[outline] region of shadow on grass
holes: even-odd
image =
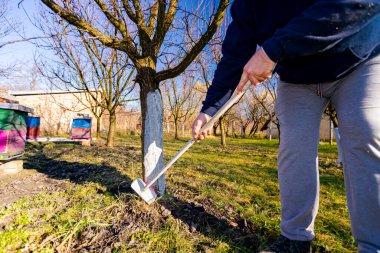
[[[170,198],[162,198],[157,202],[166,209],[170,211],[170,213],[174,218],[179,219],[186,223],[189,227],[190,232],[194,233],[197,232],[202,234],[214,240],[222,241],[228,244],[231,248],[231,252],[256,252],[261,247],[263,243],[261,234],[257,227],[252,223],[244,219],[240,219],[235,222],[235,221],[230,220],[223,216],[219,217],[206,211],[204,203],[200,203],[196,204],[192,202],[188,202],[175,197]],[[203,252],[207,249],[203,247],[209,245],[198,245],[197,251]]]
[[[159,200],[157,204],[161,205],[161,210],[169,210],[169,214],[162,213],[161,219],[165,219],[165,215],[171,215],[175,218],[180,220],[188,225],[190,233],[200,233],[214,240],[218,240],[227,243],[234,252],[255,252],[262,245],[261,236],[261,232],[251,223],[243,219],[232,221],[223,216],[219,217],[215,214],[205,211],[213,207],[207,203],[202,203],[196,204],[182,200],[177,197],[164,197]],[[106,188],[105,194],[113,194],[116,196],[122,193],[132,193],[130,186],[132,179],[127,176],[122,174],[114,167],[106,163],[98,164],[65,161],[59,159],[63,154],[73,151],[79,147],[73,146],[69,148],[66,146],[63,151],[59,151],[59,144],[52,154],[46,154],[44,149],[46,145],[40,144],[31,146],[27,156],[25,157],[24,164],[24,169],[33,169],[45,174],[54,179],[65,180],[78,184],[84,184],[90,182],[98,183]],[[201,251],[213,246],[200,244],[196,246]],[[91,155],[90,150],[88,150],[90,157]],[[86,148],[82,148],[86,152]],[[215,209],[215,213],[219,212]]]
[[[76,148],[76,145],[70,148],[50,156],[46,155],[44,152],[45,144],[39,144],[37,145],[33,145],[33,154],[25,157],[24,162],[24,169],[34,169],[41,173],[45,174],[51,178],[61,180],[67,180],[79,184],[84,184],[88,182],[94,182],[106,187],[106,191],[117,194],[124,192],[132,192],[130,185],[132,181],[130,178],[118,172],[116,168],[105,163],[98,165],[90,163],[72,162],[64,161],[59,159],[64,153],[71,152]]]
[[[48,145],[41,144],[29,146],[24,162],[25,169],[34,169],[52,178],[60,180],[68,180],[77,184],[83,184],[91,182],[100,184],[105,187],[105,191],[99,193],[118,195],[122,193],[132,193],[130,186],[132,179],[119,171],[107,161],[112,161],[112,159],[118,159],[116,162],[120,163],[125,160],[130,159],[138,163],[138,156],[133,156],[128,151],[128,146],[113,150],[113,156],[108,154],[108,150],[104,149],[99,151],[97,147],[89,147],[58,145],[54,146],[54,153],[44,148]],[[171,197],[162,198],[157,202],[165,210],[169,210],[171,216],[187,224],[191,233],[200,233],[213,240],[227,243],[234,252],[256,252],[262,245],[274,240],[278,231],[268,231],[256,226],[252,223],[238,217],[231,220],[228,214],[224,214],[216,207],[212,204],[211,200],[199,203],[194,203],[187,200],[183,200],[181,193],[176,193]],[[331,187],[341,188],[342,179],[338,179],[333,175],[321,175],[321,184],[327,184]],[[99,164],[91,163],[91,158],[97,156],[105,158],[103,163]],[[223,177],[227,178],[230,176],[221,172],[213,171],[203,171],[219,177]],[[66,161],[62,159],[62,155],[73,152],[71,161]],[[272,168],[259,168],[266,169],[268,174],[274,177],[276,176],[276,170]],[[201,240],[198,245],[200,251],[206,251],[207,247],[212,247],[212,245],[203,245]],[[88,162],[76,162],[77,154],[81,155],[81,160],[88,157]],[[192,191],[191,186],[184,185],[182,188]],[[163,210],[162,216],[158,219],[165,219],[165,214]],[[251,179],[247,178],[244,183],[248,183]],[[120,167],[128,167],[126,163]],[[217,185],[217,187],[225,187],[225,185]],[[140,152],[138,147],[134,151]]]

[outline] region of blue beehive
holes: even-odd
[[[89,117],[83,117],[79,118],[74,118],[72,124],[72,139],[91,139],[91,125],[92,119]]]
[[[39,138],[40,132],[40,117],[34,116],[28,116],[27,119],[26,123],[27,127],[27,131],[26,138],[29,139],[35,139]]]

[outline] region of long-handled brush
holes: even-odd
[[[236,103],[237,103],[244,94],[244,92],[238,93],[236,91],[233,95],[216,113],[202,128],[200,131],[200,133],[197,137],[190,139],[182,149],[167,163],[160,173],[147,184],[143,180],[139,178],[132,182],[131,187],[143,200],[149,204],[153,203],[157,197],[157,195],[153,187],[151,187],[156,181],[161,176],[177,161],[179,157],[180,157],[195,143],[199,136],[212,126],[222,115]]]

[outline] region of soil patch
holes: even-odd
[[[42,192],[51,192],[63,189],[67,183],[67,182],[61,180],[57,180],[50,178],[45,174],[41,173],[31,170],[26,170],[24,169],[14,174],[10,174],[0,173],[0,208],[4,207],[26,196],[33,196]]]

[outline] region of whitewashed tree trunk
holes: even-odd
[[[161,93],[159,89],[153,90],[155,91],[148,92],[146,100],[146,109],[143,133],[144,137],[143,142],[143,155],[144,175],[144,179],[148,182],[156,176],[162,169],[164,164],[163,163],[163,106]],[[162,175],[153,186],[162,194],[165,192],[165,184],[166,184],[164,175]]]
[[[338,159],[337,163],[342,163],[342,153],[340,141],[340,136],[339,131],[337,126],[335,129],[334,127],[334,132],[337,145],[338,153]]]
[[[269,124],[269,140],[272,140],[272,119]]]

